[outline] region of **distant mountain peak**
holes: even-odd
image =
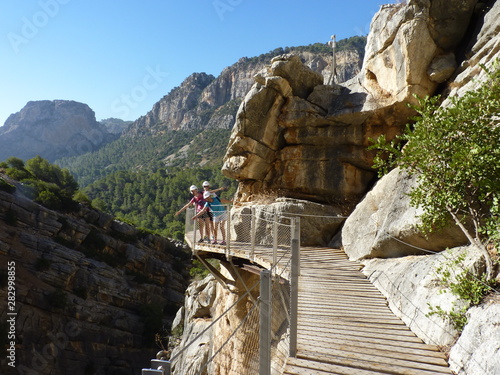
[[[4,126],[0,128],[0,161],[12,156],[27,159],[39,155],[50,161],[63,157],[77,155],[96,150],[114,138],[103,125],[99,124],[96,120],[94,111],[86,104],[70,100],[42,100],[28,102],[20,111],[9,116]]]

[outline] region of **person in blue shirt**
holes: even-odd
[[[208,191],[203,192],[203,197],[206,202],[202,210],[197,213],[192,219],[195,219],[201,216],[205,213],[210,212],[213,220],[214,225],[213,234],[213,239],[212,244],[226,245],[226,237],[225,222],[227,221],[228,213],[223,203],[231,203],[230,201],[220,198],[215,195],[214,197],[212,192]],[[222,236],[222,241],[217,242],[219,228]]]
[[[211,185],[209,181],[205,181],[202,183],[203,191],[204,189],[203,194],[207,192],[211,192],[210,197],[214,198],[214,199],[218,198],[216,192],[223,190],[225,190],[225,187],[221,187],[216,189],[211,189]],[[213,219],[211,219],[210,224],[211,233],[216,233],[216,227],[214,223]],[[212,237],[212,243],[214,239],[216,241],[216,237]]]

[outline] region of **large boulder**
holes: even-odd
[[[431,251],[440,251],[444,249],[463,245],[468,243],[467,239],[458,227],[451,225],[440,231],[424,234],[419,226],[421,222],[419,216],[423,213],[422,209],[411,206],[408,194],[416,182],[414,177],[410,177],[407,173],[399,169],[395,169],[380,180],[359,204],[347,219],[342,230],[342,244],[345,251],[351,260],[355,260],[379,257],[386,258],[427,253]]]
[[[495,374],[500,373],[500,298],[498,296],[479,306],[471,308],[467,313],[468,323],[465,327],[460,337],[450,352],[450,368],[458,375],[474,375]]]

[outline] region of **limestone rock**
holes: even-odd
[[[456,70],[457,66],[455,59],[455,55],[453,53],[449,53],[444,55],[438,56],[434,59],[428,69],[428,74],[431,80],[437,83],[442,83],[449,79]]]
[[[96,121],[94,112],[85,104],[73,101],[59,100],[49,101],[29,101],[21,111],[11,115],[6,121],[4,126],[0,128],[0,160],[4,160],[11,156],[27,159],[39,155],[48,160],[53,161],[59,158],[73,156],[96,150],[115,139],[115,136],[109,133],[104,126]]]
[[[205,366],[209,357],[211,344],[214,335],[213,330],[210,326],[213,322],[212,317],[216,292],[216,281],[212,275],[208,275],[205,279],[193,282],[186,291],[185,303],[176,316],[176,321],[183,323],[182,338],[177,347],[173,348],[172,355],[173,360],[172,367],[174,374],[199,374],[200,369]],[[207,374],[206,368],[201,374]]]
[[[415,178],[409,177],[406,172],[395,169],[382,178],[358,205],[346,221],[342,231],[342,242],[344,250],[351,260],[379,257],[385,258],[419,254],[423,254],[427,251],[437,251],[466,244],[468,242],[464,235],[458,227],[450,225],[441,231],[431,233],[426,237],[418,227],[421,222],[418,217],[422,214],[422,210],[411,206],[408,194],[415,182]]]
[[[458,375],[472,375],[495,374],[500,373],[500,343],[499,339],[500,335],[500,301],[497,296],[484,304],[470,309],[467,314],[468,322],[456,344],[453,346],[450,352],[450,368]]]
[[[328,112],[342,94],[340,86],[323,86],[321,77],[302,65],[297,56],[285,55],[272,60],[271,65],[256,76],[256,82],[245,98],[238,112],[223,166],[223,174],[240,181],[238,196],[239,201],[248,201],[257,194],[278,192],[284,196],[324,203],[328,202],[344,208],[354,199],[364,194],[375,175],[370,166],[374,153],[366,150],[369,137],[375,137],[384,132],[393,136],[399,132],[401,125],[394,121],[395,117],[388,114],[394,109],[377,113],[352,114],[348,119],[344,113],[333,115]],[[296,88],[303,84],[302,91]]]
[[[428,78],[427,68],[439,50],[429,32],[428,4],[422,4],[416,1],[410,1],[407,6],[400,4],[383,7],[372,21],[367,43],[368,47],[363,65],[363,86],[367,89],[369,94],[375,97],[378,101],[387,103],[412,100],[412,94],[424,96],[433,92],[437,85]]]
[[[500,53],[500,3],[496,1],[491,4],[491,9],[487,7],[480,13],[485,14],[480,16],[482,23],[478,21],[481,27],[475,40],[471,48],[469,58],[463,61],[461,65],[458,69],[458,75],[454,78],[453,87],[450,91],[449,96],[462,95],[467,91],[476,89],[485,79],[487,73],[480,65],[490,68]]]
[[[448,51],[457,47],[467,30],[464,26],[469,24],[478,0],[432,0],[430,4],[429,16],[430,20],[429,25],[429,30],[432,37],[438,47],[445,51]]]
[[[446,10],[442,15],[437,11],[443,7],[444,1],[413,1],[383,6],[373,19],[361,72],[354,78],[340,85],[323,85],[321,79],[305,65],[301,66],[299,57],[287,54],[273,59],[269,65],[255,76],[255,82],[239,109],[224,161],[223,172],[228,177],[237,179],[240,183],[237,199],[244,201],[259,194],[277,192],[283,196],[331,204],[344,209],[360,199],[371,186],[376,177],[371,167],[374,153],[366,150],[372,139],[384,133],[389,140],[399,134],[414,112],[406,104],[415,102],[414,95],[424,96],[433,94],[438,84],[450,78],[456,71],[455,56],[452,49],[460,42],[471,14],[472,0]]]
[[[288,54],[290,55],[285,55],[276,57],[271,60],[271,65],[268,72],[270,77],[282,77],[289,83],[292,89],[292,94],[301,98],[306,98],[316,86],[323,83],[323,77],[304,65],[298,55]]]

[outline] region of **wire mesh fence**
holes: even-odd
[[[263,301],[260,295],[254,301],[248,300],[244,303],[245,307],[242,312],[242,302],[235,304],[233,308],[222,313],[225,317],[226,325],[230,325],[232,330],[226,332],[222,340],[215,340],[211,355],[201,372],[232,374],[277,374],[281,372],[287,358],[291,351],[289,346],[297,329],[289,325],[294,321],[293,296],[294,285],[298,280],[291,280],[292,270],[292,245],[296,243],[297,251],[300,235],[299,217],[286,217],[251,207],[246,207],[223,217],[217,226],[212,226],[210,217],[204,218],[192,209],[187,209],[186,222],[186,238],[195,253],[199,251],[224,253],[229,257],[237,256],[253,261],[257,256],[262,263],[269,265],[270,283],[269,287],[270,293],[267,301]],[[234,363],[235,358],[242,358],[242,363]],[[219,323],[224,320],[221,315],[216,319]],[[225,212],[229,213],[229,207],[224,206]],[[262,311],[268,312],[266,317],[262,315]],[[252,295],[248,289],[245,295]],[[298,263],[298,250],[295,255]]]

